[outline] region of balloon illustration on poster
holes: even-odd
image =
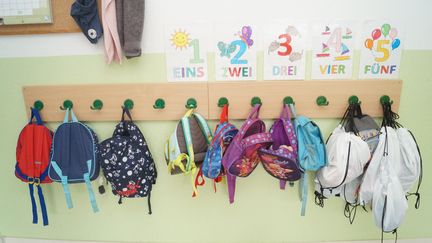
[[[363,45],[360,70],[360,78],[372,78],[370,77],[379,78],[394,78],[398,76],[400,66],[401,42],[399,35],[399,31],[396,25],[392,25],[389,23],[382,23],[384,24],[371,26],[371,32],[364,41]],[[368,28],[364,29],[366,34]]]

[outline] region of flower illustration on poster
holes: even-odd
[[[176,82],[183,81],[208,81],[207,50],[208,44],[206,24],[170,24],[166,26],[165,35],[165,47],[167,71],[167,75],[168,81],[172,81]]]
[[[295,24],[288,21],[280,21],[267,24],[264,33],[264,80],[298,80],[305,79],[305,57],[306,43],[308,32],[307,24],[300,24],[302,23]]]
[[[215,64],[216,80],[256,80],[256,58],[257,34],[254,26],[246,24],[241,25],[225,24],[216,24],[215,38],[216,36],[215,45],[216,46],[215,53]]]
[[[312,25],[311,33],[312,37],[312,79],[337,79],[352,78],[352,72],[355,37],[355,30],[353,22],[347,21],[340,21],[326,24],[320,23],[316,23]]]
[[[362,37],[361,56],[359,72],[359,78],[398,78],[401,60],[402,42],[400,25],[384,21],[378,21],[368,21],[363,24]]]

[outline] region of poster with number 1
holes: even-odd
[[[354,39],[356,32],[354,23],[350,21],[337,21],[339,22],[323,23],[315,23],[312,27],[311,31],[312,39],[312,79],[339,79],[352,78],[353,66],[353,59],[355,43]]]
[[[225,23],[215,25],[215,39],[214,43],[215,53],[215,66],[216,80],[256,80],[257,74],[256,55],[259,35],[254,25],[246,24]]]
[[[183,81],[208,81],[207,51],[208,43],[208,34],[207,25],[203,24],[167,24],[165,31],[165,47],[166,59],[167,75],[168,81],[180,82]]]

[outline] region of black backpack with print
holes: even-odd
[[[123,197],[131,198],[148,197],[149,214],[151,214],[151,207],[150,198],[152,187],[156,182],[157,174],[155,164],[144,137],[137,125],[133,122],[130,113],[128,109],[123,107],[123,112],[121,121],[117,124],[112,137],[104,141],[100,145],[102,162],[100,162],[104,175],[111,185],[113,194],[120,196],[119,203],[121,205]],[[125,114],[129,117],[130,121],[125,121]]]

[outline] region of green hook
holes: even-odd
[[[325,96],[319,96],[318,98],[317,96],[316,103],[319,106],[328,106],[329,104],[329,102]]]
[[[351,105],[357,104],[361,104],[361,102],[360,102],[358,97],[354,95],[352,96],[350,96],[348,100],[348,103]]]
[[[103,102],[99,99],[98,99],[94,100],[92,107],[91,105],[90,108],[90,109],[95,110],[101,110],[103,106]]]
[[[383,104],[391,104],[389,105],[393,104],[393,102],[388,95],[384,95],[380,97],[380,103]]]
[[[285,98],[284,96],[283,103],[287,105],[291,104],[295,104],[295,103],[292,97],[290,96],[286,96]]]
[[[34,109],[39,110],[37,111],[41,111],[43,109],[44,105],[42,101],[40,100],[36,100],[33,105]]]
[[[63,106],[60,106],[61,111],[62,110],[71,109],[73,108],[73,102],[70,100],[66,100],[63,102]]]
[[[131,110],[133,109],[134,105],[134,104],[133,100],[129,99],[127,99],[123,102],[125,103],[123,104],[126,109]]]
[[[258,104],[262,104],[262,102],[260,98],[256,96],[252,98],[251,101],[251,106],[254,106]]]
[[[225,105],[229,105],[228,99],[225,97],[221,97],[220,99],[219,97],[218,104],[217,103],[218,107],[223,107]]]
[[[165,107],[165,101],[163,99],[159,98],[155,101],[155,102],[153,106],[154,109],[164,109]]]
[[[197,108],[197,101],[193,98],[189,98],[187,101],[186,105],[184,106],[188,109],[193,109]]]

